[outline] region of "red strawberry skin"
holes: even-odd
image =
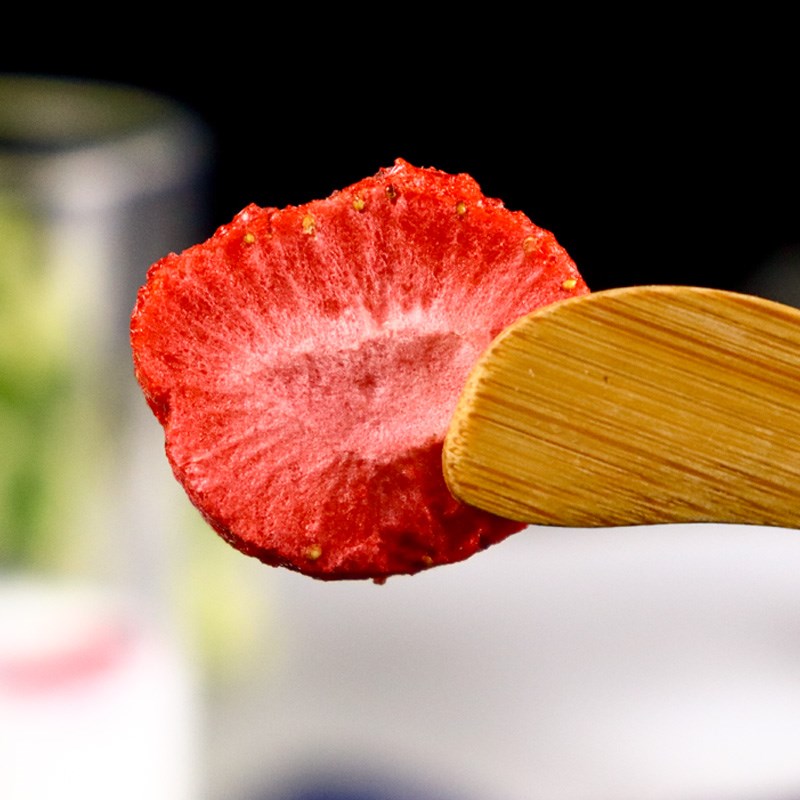
[[[520,529],[521,525],[460,504],[447,491],[441,468],[442,442],[457,399],[475,358],[505,326],[536,307],[588,290],[571,259],[550,233],[484,195],[470,177],[417,168],[399,159],[394,165],[325,199],[283,209],[248,207],[205,242],[152,265],[131,317],[131,335],[135,372],[148,403],[165,430],[167,455],[178,480],[212,527],[234,547],[265,562],[323,579],[384,579],[462,560]]]

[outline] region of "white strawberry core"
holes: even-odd
[[[357,453],[362,457],[378,460],[394,456],[400,451],[428,444],[432,438],[440,438],[446,429],[461,387],[479,353],[488,342],[471,341],[451,332],[420,335],[418,331],[385,332],[352,348],[319,349],[296,354],[289,364],[268,366],[264,376],[277,392],[269,398],[272,413],[290,426],[300,412],[305,436],[314,439],[320,447],[336,451]]]
[[[427,443],[433,438],[440,437],[447,428],[459,391],[479,351],[455,333],[390,333],[368,341],[353,349],[317,352],[295,362],[302,375],[300,386],[314,392],[313,400],[308,404],[316,432],[334,450],[357,453],[364,457],[378,460]],[[293,385],[291,395],[298,390]]]

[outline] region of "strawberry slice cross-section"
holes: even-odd
[[[442,444],[454,407],[473,362],[503,328],[536,307],[588,291],[572,260],[551,234],[483,193],[471,177],[413,166],[401,161],[325,199],[280,209],[249,206],[205,242],[162,259],[151,267],[132,314],[131,335],[135,372],[151,409],[165,429],[166,453],[178,481],[211,526],[234,547],[265,562],[323,579],[384,579],[462,560],[519,530],[521,526],[457,502],[445,486],[441,463]]]

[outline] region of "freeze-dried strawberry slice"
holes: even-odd
[[[471,177],[418,168],[398,159],[394,166],[321,200],[282,210],[249,206],[205,242],[153,264],[138,297],[131,324],[135,372],[151,408],[165,429],[167,454],[177,478],[210,524],[235,547],[266,562],[324,579],[385,577],[461,560],[522,527],[457,502],[446,489],[441,466],[442,442],[457,398],[474,360],[502,328],[535,307],[587,290],[571,259],[550,234],[496,200],[484,197]]]

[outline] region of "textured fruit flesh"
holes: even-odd
[[[535,307],[587,290],[574,265],[552,235],[482,194],[473,179],[398,163],[324,200],[281,210],[249,206],[205,243],[154,264],[133,313],[131,331],[136,373],[149,404],[165,429],[167,454],[176,476],[210,524],[235,547],[264,561],[325,579],[386,577],[463,559],[519,530],[520,525],[458,503],[445,488],[441,465],[442,442],[459,393],[475,359],[503,327]]]

